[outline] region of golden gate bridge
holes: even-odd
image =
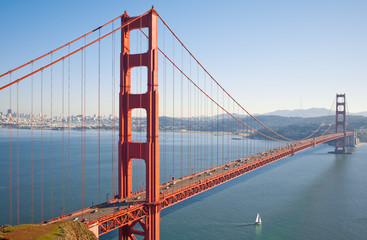
[[[231,96],[198,60],[156,11],[154,7],[140,16],[131,17],[126,13],[87,33],[29,62],[0,75],[2,107],[9,108],[5,124],[8,129],[8,143],[9,149],[6,154],[8,162],[1,174],[9,174],[9,216],[8,223],[23,223],[22,212],[28,212],[27,221],[48,224],[69,219],[81,220],[98,236],[119,229],[119,239],[159,239],[159,227],[161,210],[256,169],[303,150],[326,142],[335,141],[335,153],[346,153],[346,144],[352,144],[354,134],[346,130],[346,94],[336,94],[336,118],[330,120],[328,114],[317,129],[302,139],[290,139],[278,133],[260,121]],[[30,147],[22,147],[21,135],[24,127],[30,130]],[[71,188],[79,185],[80,203],[75,203]],[[255,147],[255,136],[270,140],[260,148]],[[88,129],[95,130],[93,147],[89,147]],[[110,143],[104,142],[105,129],[111,130]],[[29,194],[25,196],[22,181],[28,181]],[[24,199],[30,200],[29,208],[24,208]],[[25,167],[29,173],[26,177],[20,174]],[[79,170],[80,176],[74,176],[73,167]],[[103,164],[108,161],[112,168],[106,169]],[[241,140],[240,144],[232,144],[230,140]],[[121,42],[121,48],[116,48],[116,39]],[[86,204],[90,199],[95,199],[95,204]],[[61,213],[57,215],[55,209],[61,209]],[[110,175],[108,182],[103,174]],[[101,199],[107,192],[106,201]],[[95,166],[95,170],[90,170],[91,165]]]

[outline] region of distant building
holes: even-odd
[[[11,115],[12,114],[12,110],[10,109],[9,109],[6,111],[8,112],[6,113]]]

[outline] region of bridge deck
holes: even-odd
[[[344,134],[331,134],[325,136],[303,141],[297,142],[273,149],[244,158],[238,159],[228,163],[200,172],[167,183],[161,184],[160,189],[160,195],[161,201],[155,204],[160,204],[162,209],[170,206],[239,176],[263,166],[313,146],[339,138],[344,137]],[[98,225],[99,236],[125,225],[129,224],[146,216],[145,203],[145,191],[141,191],[126,199],[115,199],[109,202],[89,208],[81,210],[77,212],[48,221],[47,223],[69,219],[76,219],[84,222],[90,227]],[[347,133],[348,136],[353,133]]]

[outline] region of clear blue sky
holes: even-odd
[[[87,0],[34,0],[30,1],[8,0],[0,0],[0,73],[5,72],[61,45],[97,27],[122,13],[125,9],[132,16],[140,14],[154,6],[160,14],[211,73],[236,99],[252,113],[263,113],[281,109],[300,109],[302,101],[303,108],[320,107],[329,108],[336,93],[346,93],[350,112],[367,111],[367,0],[261,0],[221,1],[197,1],[192,0],[178,1],[123,1],[107,0],[103,1]]]

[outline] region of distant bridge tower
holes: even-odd
[[[158,138],[159,124],[158,105],[159,107],[158,86],[158,67],[157,34],[157,14],[153,7],[151,11],[139,19],[121,29],[120,81],[119,108],[119,144],[118,151],[119,157],[118,168],[119,198],[126,198],[131,196],[132,192],[132,163],[133,159],[144,159],[146,166],[146,202],[145,211],[147,211],[147,217],[131,223],[130,225],[119,228],[119,240],[136,239],[134,235],[141,235],[147,240],[159,239],[160,208],[159,199],[159,142]],[[131,138],[131,111],[138,108],[145,109],[147,118],[147,138],[146,142],[133,142]],[[142,29],[147,28],[149,32],[149,42],[148,51],[144,53],[130,54],[130,31],[136,29]],[[135,67],[147,67],[147,93],[131,94],[131,69]],[[128,16],[126,12],[121,19],[122,25],[134,18]],[[136,225],[140,225],[140,229],[134,229]]]
[[[335,153],[346,153],[346,105],[345,107],[346,102],[346,98],[345,94],[337,94],[336,97],[336,133],[344,133],[344,138],[340,138],[336,140],[335,147]]]

